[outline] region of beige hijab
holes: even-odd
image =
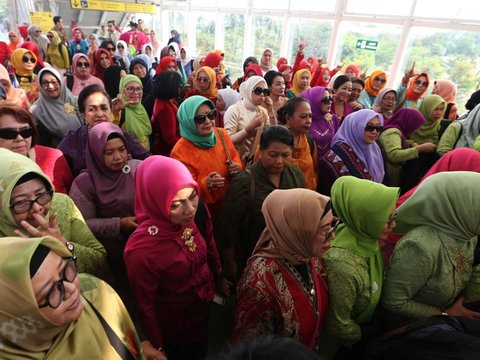
[[[308,189],[290,189],[286,190],[276,190],[269,194],[262,205],[262,212],[264,216],[266,224],[266,228],[261,235],[253,252],[253,256],[259,256],[271,258],[284,259],[295,265],[307,262],[312,257],[312,243],[315,236],[321,219],[325,209],[330,200],[330,198]]]

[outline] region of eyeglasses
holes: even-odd
[[[254,89],[253,92],[255,95],[259,96],[263,94],[265,96],[269,96],[270,94],[270,90],[268,89],[260,88],[262,87],[258,87]]]
[[[117,48],[120,49],[124,49],[124,46],[122,45],[118,45]]]
[[[107,47],[106,50],[113,51],[116,49],[113,47]]]
[[[329,230],[325,232],[324,237],[325,235],[325,242],[328,242],[332,236],[337,226],[340,222],[340,219],[335,217],[331,224],[331,226]]]
[[[140,87],[128,87],[124,89],[130,94],[134,94],[135,92],[140,93],[144,92],[142,91],[144,90]]]
[[[321,103],[325,104],[327,105],[332,103],[333,101],[333,95],[328,95],[330,96],[327,96],[321,99]]]
[[[41,308],[49,306],[54,309],[58,308],[63,301],[65,296],[65,291],[64,282],[66,281],[70,283],[74,282],[77,276],[78,272],[77,262],[77,258],[78,257],[74,256],[69,258],[63,258],[68,260],[63,271],[62,277],[59,281],[55,282],[47,294],[46,299],[44,303],[37,305]]]
[[[34,203],[37,203],[42,206],[45,205],[51,201],[53,196],[53,190],[49,190],[45,192],[40,194],[39,195],[36,199],[32,200],[23,200],[10,205],[10,209],[17,215],[27,213],[30,211],[33,206]]]
[[[418,86],[420,86],[424,87],[428,86],[428,82],[427,81],[415,80],[414,84]]]
[[[375,82],[379,82],[383,84],[387,83],[386,82],[386,79],[378,78],[380,77],[376,77],[372,80]]]
[[[36,30],[35,33],[41,33],[41,30]]]
[[[47,35],[47,38],[51,39],[52,37],[53,39],[53,35]]]
[[[34,64],[36,63],[36,61],[33,57],[23,56],[22,59],[23,62],[26,63],[30,62]]]
[[[395,210],[389,217],[386,223],[387,223],[387,224],[389,228],[392,227],[393,223],[396,221],[397,215],[397,211]]]
[[[12,38],[16,38],[16,36],[14,35],[10,35],[7,37]]]
[[[60,83],[56,80],[52,80],[50,81],[41,81],[41,86],[44,88],[48,88],[50,84],[51,85],[54,87],[58,86],[59,84]]]
[[[197,81],[200,83],[204,82],[208,82],[211,80],[207,77],[197,77]]]
[[[87,68],[90,67],[90,64],[86,62],[77,62],[76,66],[80,68],[83,67]]]
[[[375,125],[367,124],[365,127],[365,131],[368,132],[375,132],[373,131],[381,132],[383,128],[383,126],[379,125]]]
[[[204,114],[195,115],[194,118],[193,117],[195,123],[200,125],[206,122],[207,118],[210,120],[215,120],[216,116],[216,111],[217,110],[213,109]]]
[[[384,97],[383,100],[386,101],[390,101],[395,102],[397,100],[396,97]]]
[[[33,134],[33,128],[26,128],[18,131],[14,129],[6,128],[2,129],[0,129],[0,138],[10,140],[16,139],[18,135],[25,139],[30,138]]]

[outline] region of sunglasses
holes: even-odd
[[[31,63],[35,64],[36,62],[36,60],[34,58],[26,56],[23,56],[22,59],[23,62],[26,63],[30,62]]]
[[[118,49],[122,49],[125,47],[121,45],[118,45],[117,47]]]
[[[87,68],[90,67],[90,64],[86,62],[77,62],[76,66],[80,68],[83,67]]]
[[[268,89],[264,89],[260,87],[258,87],[254,89],[253,92],[255,95],[259,96],[263,94],[265,96],[269,96],[270,94],[270,90]]]
[[[418,86],[420,86],[424,87],[428,86],[428,82],[419,80],[415,80],[414,84]]]
[[[197,77],[197,81],[200,83],[205,82],[209,82],[209,78],[207,77]]]
[[[373,81],[383,83],[381,84],[385,84],[386,83],[386,79],[382,79],[382,78],[375,77]]]
[[[372,132],[377,131],[379,134],[382,131],[383,127],[384,126],[379,125],[375,125],[367,124],[365,127],[365,131],[372,133]]]
[[[332,103],[333,101],[333,95],[328,95],[330,96],[327,96],[321,99],[321,103],[325,104],[327,105]]]
[[[196,115],[193,117],[195,123],[200,125],[206,122],[207,118],[210,120],[215,120],[216,116],[216,111],[217,110],[213,109],[208,112],[204,114]]]
[[[116,49],[112,47],[107,47],[106,50],[113,51]]]
[[[51,35],[47,35],[47,39],[48,38],[50,39],[54,37]]]
[[[0,138],[10,140],[16,139],[18,135],[25,139],[32,137],[33,133],[33,128],[29,128],[23,129],[19,131],[13,129],[9,129],[7,128],[5,129],[0,129]]]

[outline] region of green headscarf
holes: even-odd
[[[414,228],[423,225],[430,226],[456,240],[467,243],[474,237],[480,235],[480,174],[475,172],[460,171],[456,172],[443,172],[432,175],[423,181],[409,199],[398,208],[397,226],[394,232],[405,233]]]
[[[344,176],[337,179],[333,185],[331,191],[333,208],[342,222],[335,232],[335,238],[330,246],[347,249],[359,256],[368,258],[372,287],[370,303],[358,316],[355,320],[360,323],[368,322],[371,318],[378,303],[381,293],[383,281],[383,261],[378,241],[382,231],[394,207],[399,195],[399,188],[387,187],[381,184],[364,179],[359,179],[352,176]]]
[[[122,126],[125,130],[131,132],[140,143],[146,150],[150,150],[149,137],[152,132],[152,128],[150,119],[141,101],[135,105],[129,105],[124,109],[125,113],[125,122]],[[128,101],[128,98],[122,93],[127,84],[131,82],[135,82],[143,89],[142,81],[135,75],[127,75],[121,79],[119,85],[119,91],[124,101]]]
[[[208,104],[211,109],[215,109],[214,103],[210,100],[202,96],[195,95],[186,99],[180,106],[178,110],[177,115],[179,121],[180,133],[181,136],[195,145],[202,148],[210,148],[216,145],[217,138],[214,131],[210,134],[206,136],[201,136],[194,121],[194,117],[199,107],[203,104]]]
[[[424,124],[412,134],[409,136],[418,144],[422,144],[428,142],[438,143],[438,133],[440,126],[440,120],[436,121],[432,121],[432,114],[436,107],[445,102],[440,96],[435,94],[426,96],[420,105],[418,110],[422,113],[426,120]]]
[[[60,325],[51,322],[38,306],[33,289],[30,273],[30,261],[38,246],[42,244],[62,257],[71,257],[72,255],[62,243],[55,238],[48,237],[32,238],[5,237],[0,240],[0,302],[1,306],[0,317],[0,358],[9,360],[34,359],[58,360],[63,359],[90,359],[94,358],[115,359],[120,358],[110,343],[97,315],[85,299],[89,300],[94,305],[124,344],[133,352],[135,359],[143,358],[139,351],[139,341],[132,323],[121,301],[112,289],[102,281],[89,275],[79,275],[82,287],[81,292],[84,309],[79,318],[71,323]]]
[[[13,189],[21,177],[29,173],[37,174],[48,186],[51,190],[54,188],[51,182],[36,163],[27,157],[3,148],[0,148],[0,230],[0,236],[15,236],[15,230],[19,228],[13,217],[10,207],[11,196]]]

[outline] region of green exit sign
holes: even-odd
[[[376,51],[376,50],[378,46],[378,41],[366,40],[357,40],[356,44],[356,48],[359,49],[369,50],[372,51]]]

